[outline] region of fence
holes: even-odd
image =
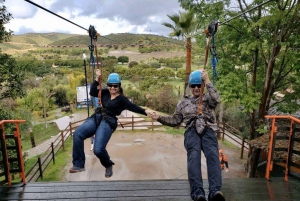
[[[84,120],[74,122],[70,122],[69,126],[65,130],[61,131],[61,135],[57,137],[53,143],[51,143],[50,147],[39,157],[34,165],[30,168],[26,174],[26,181],[30,182],[31,181],[36,181],[40,178],[43,179],[43,172],[47,167],[52,160],[55,164],[55,154],[59,151],[61,147],[64,149],[64,141],[68,139],[72,135],[72,131],[76,129]],[[118,125],[118,129],[128,129],[132,130],[141,128],[153,130],[158,127],[163,127],[160,123],[154,121],[149,117],[137,117],[131,116],[133,117],[125,117],[119,118]],[[224,142],[224,137],[225,135],[233,140],[242,146],[241,151],[241,159],[242,157],[243,151],[245,147],[244,144],[247,143],[244,138],[242,138],[238,135],[239,131],[235,129],[235,133],[231,133],[236,137],[234,138],[224,131],[231,132],[234,128],[227,124],[223,122],[220,128],[222,131],[222,139]]]
[[[37,160],[31,168],[27,171],[25,175],[27,183],[28,182],[32,181],[36,181],[40,178],[43,179],[43,173],[52,160],[55,165],[55,154],[62,148],[64,151],[64,143],[71,135],[71,122],[68,127],[65,130],[61,131],[60,135],[54,140],[46,151],[40,156],[39,156]]]
[[[42,153],[37,159],[37,160],[29,170],[25,174],[25,180],[28,182],[34,182],[39,180],[37,179],[43,179],[43,173],[49,165],[51,161],[55,164],[55,156],[58,151],[62,148],[64,151],[64,145],[66,140],[71,136],[73,131],[80,125],[81,125],[84,120],[74,122],[70,122],[68,126],[63,130],[61,131],[59,136],[51,143],[47,150]],[[118,129],[125,129],[129,130],[140,129],[149,129],[153,131],[157,128],[164,126],[155,121],[155,122],[149,117],[137,117],[131,116],[133,117],[123,117],[119,119],[118,124]],[[225,135],[233,140],[242,146],[242,151],[244,147],[245,140],[238,136],[238,130],[236,134],[231,134],[235,136],[233,139],[232,136],[228,135],[225,131],[229,132],[234,128],[223,122],[221,125],[219,130],[222,130],[222,132],[217,132],[222,134],[222,141]],[[2,172],[0,168],[0,175],[7,175],[4,177],[10,177],[10,173],[6,171]],[[0,161],[0,164],[4,164],[4,161]],[[6,183],[3,180],[1,184]]]

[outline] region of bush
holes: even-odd
[[[131,68],[138,65],[139,63],[136,61],[131,61],[130,63],[129,61],[128,67]]]

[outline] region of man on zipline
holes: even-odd
[[[204,153],[206,158],[209,186],[209,190],[208,201],[225,201],[223,194],[220,190],[222,185],[221,171],[219,159],[218,144],[217,136],[215,132],[217,128],[214,111],[218,103],[220,103],[220,98],[218,92],[210,81],[206,70],[201,71],[197,70],[190,74],[189,79],[189,85],[192,95],[190,96],[186,96],[183,100],[179,102],[172,116],[159,116],[156,111],[152,113],[152,118],[165,125],[174,127],[179,125],[183,122],[185,125],[186,130],[184,136],[184,145],[187,152],[187,165],[188,177],[190,185],[190,191],[191,198],[195,201],[206,201],[202,178],[201,165],[201,149]],[[201,85],[205,85],[209,94],[201,95],[200,91]],[[199,116],[198,111],[200,97],[202,97],[202,105],[200,105],[202,113]]]

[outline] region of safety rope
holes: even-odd
[[[216,33],[218,24],[218,22],[214,20],[215,21],[212,21],[208,27],[204,32],[206,35],[206,47],[204,63],[204,68],[202,69],[206,70],[206,68],[208,57],[208,53],[210,49],[210,43],[212,36]],[[202,118],[202,105],[203,99],[202,101],[204,90],[204,84],[201,84],[200,92],[199,97],[199,102],[197,114],[198,114],[198,118]]]
[[[213,75],[213,85],[215,85],[217,77],[217,72],[216,68],[218,61],[217,57],[216,48],[214,41],[214,37],[215,35],[213,32],[211,42],[212,44],[210,50],[212,56],[211,60]]]
[[[94,58],[92,54],[93,50],[95,50],[96,57],[96,61],[97,69],[100,70],[100,76],[98,78],[99,87],[98,98],[98,107],[102,107],[101,95],[102,89],[102,70],[99,65],[98,57],[97,46],[97,36],[100,36],[95,29],[94,26],[90,25],[89,30],[89,35],[91,39],[91,46],[90,44],[89,48],[91,52],[91,61],[93,65],[93,71],[95,65]]]

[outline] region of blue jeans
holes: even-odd
[[[111,137],[114,130],[113,130],[103,117],[98,127],[97,126],[94,117],[90,117],[81,125],[76,129],[73,135],[73,151],[72,155],[73,159],[73,165],[77,167],[84,168],[85,166],[84,140],[91,137],[95,134],[94,147],[93,151],[94,153],[99,159],[104,168],[115,164],[110,160],[110,157],[106,149],[107,144],[109,141]],[[101,114],[96,114],[97,118],[101,118]]]
[[[220,163],[219,161],[218,142],[217,137],[215,133],[212,129],[206,127],[201,135],[197,134],[196,129],[193,127],[186,130],[185,134],[184,145],[187,152],[187,163],[188,179],[190,184],[191,196],[193,200],[197,198],[197,196],[201,195],[205,196],[205,192],[203,188],[203,184],[201,168],[201,152],[202,150],[206,158],[207,168],[209,187],[209,198],[217,191],[221,190],[222,183]]]
[[[91,138],[90,136],[90,142],[92,146],[94,143],[95,137],[93,135]]]

